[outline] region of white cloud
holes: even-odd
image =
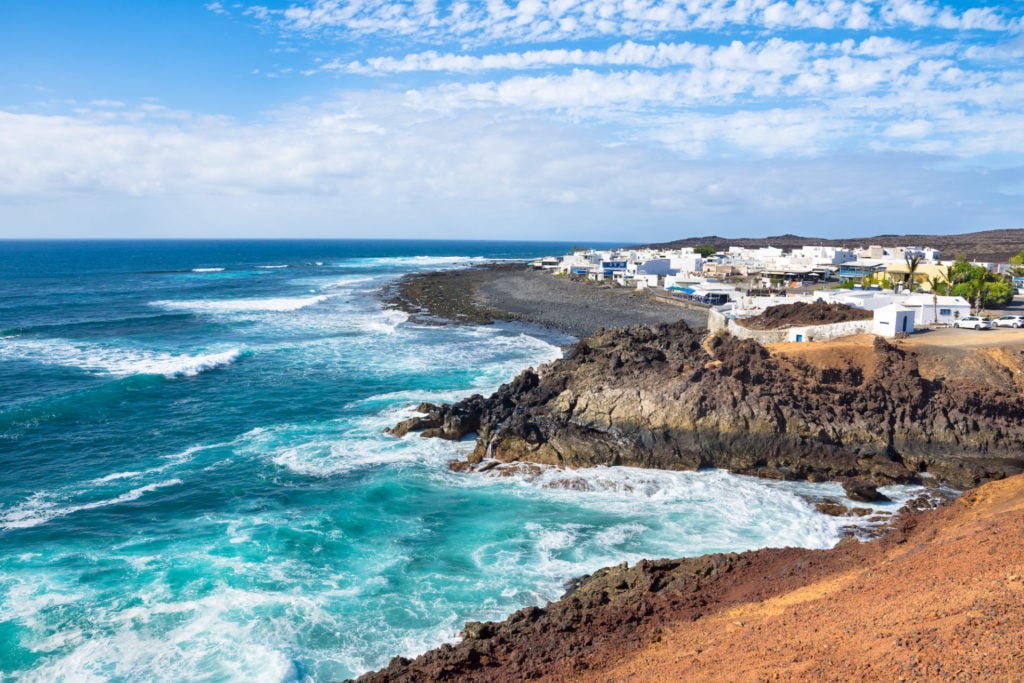
[[[130,111],[117,120],[88,115],[48,116],[0,113],[0,202],[4,207],[4,231],[16,226],[34,236],[57,235],[69,223],[110,234],[119,224],[134,236],[141,221],[153,235],[205,235],[212,227],[241,224],[239,235],[279,234],[284,225],[295,234],[341,236],[376,235],[495,236],[499,228],[526,238],[620,238],[632,225],[637,239],[672,237],[693,230],[748,234],[794,230],[817,234],[906,230],[925,223],[932,230],[1005,225],[1024,208],[1024,198],[997,193],[990,172],[936,164],[936,158],[886,152],[885,156],[849,153],[834,146],[860,122],[837,117],[829,110],[739,112],[723,117],[695,113],[658,119],[632,139],[609,137],[607,131],[494,108],[433,113],[410,108],[403,96],[366,93],[323,107],[282,110],[257,124],[149,111]],[[930,139],[927,127],[957,126],[975,136],[991,135],[1024,147],[1020,134],[967,117],[959,121],[912,120],[887,127],[889,150],[901,139],[920,146]],[[756,156],[730,154],[730,150],[751,148],[776,156],[768,167]],[[1006,174],[1003,185],[1021,184],[1021,169]],[[916,198],[912,211],[905,198]]]
[[[339,60],[334,60],[323,65],[320,70],[379,75],[412,72],[449,72],[468,73],[492,70],[522,70],[566,66],[642,66],[650,69],[692,64],[707,58],[709,48],[691,43],[662,43],[651,45],[626,41],[601,50],[561,49],[533,50],[482,55],[478,56],[430,51],[410,54],[401,58],[379,57],[345,63]]]
[[[476,43],[491,41],[550,41],[612,35],[638,37],[669,32],[704,30],[716,31],[738,27],[769,29],[832,29],[838,27],[860,31],[877,26],[929,27],[956,30],[1005,31],[1020,29],[1021,21],[1014,13],[991,8],[972,8],[961,11],[924,0],[887,0],[883,3],[843,0],[721,0],[654,2],[650,0],[634,0],[614,2],[603,0],[549,0],[489,1],[485,3],[456,2],[446,9],[433,2],[396,3],[385,0],[314,0],[295,4],[281,11],[253,5],[245,12],[274,22],[286,31],[311,32],[331,31],[358,36],[402,36],[424,41],[453,38]]]
[[[872,37],[858,44],[824,46],[773,40],[757,46],[735,42],[715,50],[693,49],[685,69],[602,71],[579,68],[565,74],[517,75],[502,79],[467,83],[450,83],[408,91],[409,104],[425,110],[453,111],[497,106],[618,122],[625,130],[646,128],[650,121],[673,113],[682,115],[711,107],[719,109],[711,117],[726,120],[733,114],[766,109],[801,112],[827,110],[832,119],[850,124],[827,127],[829,134],[820,140],[822,149],[846,146],[856,139],[882,134],[889,121],[932,120],[936,136],[964,136],[954,148],[960,156],[987,153],[988,145],[979,145],[977,154],[970,151],[978,141],[970,130],[938,123],[951,120],[950,112],[971,111],[970,119],[996,122],[1024,109],[1024,69],[964,70],[946,56],[959,49],[955,46],[934,46],[919,50],[913,44]],[[785,153],[779,139],[765,131],[768,143],[749,147]],[[1007,150],[1024,151],[1009,141]]]
[[[898,122],[889,125],[885,132],[885,136],[896,138],[922,138],[928,135],[933,129],[933,124],[927,120],[919,119],[914,120]]]
[[[284,59],[257,72],[282,79],[333,72],[342,89],[358,82],[376,90],[344,93],[331,102],[310,94],[305,104],[236,120],[143,103],[96,99],[0,116],[0,205],[24,207],[23,219],[91,202],[99,214],[106,199],[145,209],[157,224],[168,207],[189,207],[198,223],[230,210],[256,223],[288,218],[325,226],[332,216],[352,216],[383,229],[407,219],[423,229],[501,219],[520,225],[552,226],[561,219],[582,225],[622,229],[630,220],[751,232],[761,222],[795,220],[816,233],[815,219],[843,211],[854,221],[883,221],[890,230],[904,229],[910,203],[934,220],[999,220],[1020,215],[1021,197],[1003,198],[990,182],[993,169],[1024,157],[1024,67],[1020,65],[1021,42],[974,41],[975,32],[1014,34],[1022,21],[1006,9],[946,5],[928,0],[410,0],[296,0],[285,9],[209,2],[206,9],[275,25],[287,36],[275,49],[316,50],[319,62],[296,64]],[[1020,186],[1020,169],[1010,170],[1001,187]],[[308,78],[308,92],[326,79]]]
[[[866,6],[860,2],[854,2],[851,6],[844,23],[846,29],[858,31],[868,29],[872,23],[870,12]]]
[[[1002,115],[1024,109],[1024,71],[1005,50],[982,50],[955,43],[922,44],[883,36],[870,36],[858,42],[849,39],[830,44],[772,39],[764,41],[739,42],[715,47],[690,43],[645,44],[628,41],[600,50],[545,50],[473,56],[431,52],[410,54],[403,58],[370,60],[345,67],[357,72],[458,71],[471,74],[489,70],[512,70],[514,75],[483,81],[454,80],[408,90],[408,103],[425,110],[451,111],[497,106],[616,122],[626,129],[646,126],[645,120],[664,114],[695,111],[709,107],[724,108],[715,115],[724,116],[737,111],[770,109],[806,111],[827,108],[839,120],[857,119],[861,136],[882,135],[888,120],[941,119],[948,110],[969,109],[977,119],[997,119]],[[969,157],[971,137],[955,148]],[[958,132],[936,125],[935,133],[952,135]]]
[[[922,0],[890,0],[882,7],[882,19],[889,24],[909,24],[916,27],[923,27],[933,25],[937,16],[945,16],[942,20],[944,24],[943,28],[956,28],[951,23],[955,23],[955,18],[951,12],[941,15],[937,7]]]

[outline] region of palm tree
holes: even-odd
[[[980,314],[983,306],[985,289],[988,274],[986,270],[980,268],[968,282],[969,287],[968,290],[971,303],[974,309],[975,313]]]
[[[906,253],[905,258],[908,271],[904,278],[904,285],[910,287],[911,291],[913,290],[915,277],[916,272],[923,259],[921,255]]]
[[[1009,263],[1011,267],[1009,270],[1010,274],[1015,277],[1020,277],[1024,276],[1024,250],[1009,258]]]
[[[948,270],[936,270],[935,274],[927,278],[927,283],[933,296],[933,310],[934,322],[938,324],[938,310],[937,299],[941,288],[944,294],[948,292],[949,284],[948,274]]]

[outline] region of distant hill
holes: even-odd
[[[1005,262],[1012,256],[1024,250],[1024,229],[1003,229],[951,235],[883,235],[842,239],[826,239],[788,234],[762,238],[726,238],[715,236],[695,237],[647,245],[651,247],[667,249],[711,245],[720,250],[733,246],[752,248],[771,246],[789,250],[806,245],[844,246],[854,249],[878,244],[885,247],[906,246],[934,247],[941,251],[944,259],[951,259],[960,254],[966,255],[970,260],[986,262]]]

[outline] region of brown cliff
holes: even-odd
[[[669,469],[724,468],[734,472],[782,479],[841,480],[860,477],[881,484],[931,477],[961,488],[1024,471],[1024,398],[1016,387],[985,386],[920,375],[916,355],[877,339],[867,364],[840,357],[825,365],[773,354],[754,342],[726,336],[705,338],[682,323],[601,331],[578,343],[569,356],[536,371],[528,370],[487,399],[476,395],[452,406],[420,406],[426,415],[397,425],[395,434],[424,429],[424,435],[456,439],[475,431],[479,437],[470,464],[491,458],[507,462],[518,460],[561,466],[625,465]]]

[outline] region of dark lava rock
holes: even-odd
[[[878,491],[876,486],[870,482],[861,480],[848,480],[843,482],[843,487],[848,499],[860,502],[884,502],[892,500]]]
[[[510,320],[516,317],[478,302],[476,293],[481,284],[487,281],[491,273],[505,269],[521,270],[525,265],[516,263],[512,264],[493,264],[485,268],[470,268],[453,271],[409,274],[382,290],[382,297],[386,305],[402,310],[410,315],[410,319],[417,323],[439,325],[453,323],[481,325],[501,320]]]
[[[833,501],[823,501],[815,506],[817,511],[823,514],[836,517],[847,516],[850,514],[850,509],[843,505]]]
[[[872,311],[855,308],[841,304],[816,301],[811,303],[800,302],[769,307],[762,314],[741,320],[741,324],[748,329],[765,330],[801,325],[818,325],[872,319]]]
[[[838,356],[833,367],[812,366],[805,361],[772,355],[757,343],[724,335],[707,338],[681,323],[602,330],[576,344],[567,357],[536,370],[528,369],[489,397],[473,396],[450,406],[421,405],[422,416],[405,421],[391,430],[397,437],[416,429],[425,435],[457,440],[474,431],[478,439],[470,463],[492,459],[571,467],[623,465],[669,469],[723,468],[738,473],[779,479],[860,480],[878,485],[918,481],[918,474],[961,490],[1024,470],[1024,395],[1009,388],[984,388],[921,378],[915,356],[877,338],[872,362],[879,371],[870,373]]]

